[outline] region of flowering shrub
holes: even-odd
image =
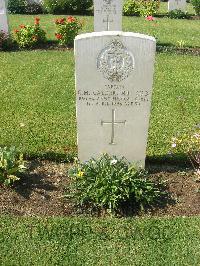
[[[140,6],[139,13],[140,11],[140,16],[146,17],[148,16],[152,16],[156,14],[157,14],[158,11],[160,6],[160,1],[158,0],[140,0]]]
[[[152,205],[160,197],[162,193],[159,189],[158,186],[148,179],[145,171],[134,166],[129,163],[124,159],[118,159],[114,156],[112,157],[105,153],[99,160],[92,159],[87,162],[82,164],[76,161],[74,168],[69,171],[69,175],[71,178],[71,184],[69,188],[69,194],[66,196],[73,198],[76,204],[79,204],[83,206],[89,205],[98,208],[107,209],[110,213],[114,213],[119,209],[121,204],[129,201],[133,205],[136,210],[139,206],[142,210],[144,206]]]
[[[123,7],[123,11],[124,15],[128,16],[135,15],[139,15],[139,1],[135,0],[126,0]]]
[[[36,16],[34,23],[34,25],[20,25],[20,28],[14,30],[14,38],[20,48],[29,48],[34,47],[45,42],[46,40],[45,34],[46,36],[46,34],[44,30],[40,27],[40,19],[37,17]]]
[[[7,147],[1,148],[0,146],[0,185],[10,186],[13,182],[14,182],[20,179],[19,178],[17,175],[22,172],[26,169],[24,160],[22,155],[18,155],[15,148],[14,147],[8,148]]]
[[[158,11],[160,5],[160,1],[158,0],[137,0],[139,1],[133,0],[126,0],[123,10],[125,15],[139,15],[144,17],[151,16],[155,15]]]
[[[12,42],[10,36],[4,32],[2,31],[0,31],[0,51],[2,50],[6,50],[10,46]]]
[[[185,153],[189,159],[192,165],[196,172],[199,176],[200,178],[200,125],[196,125],[192,130],[185,132],[180,136],[172,138],[172,140],[171,145],[175,152]]]
[[[65,18],[57,19],[55,22],[57,30],[55,34],[56,37],[60,45],[63,45],[72,46],[75,38],[78,34],[78,32],[82,27],[82,25],[79,20],[74,17],[70,16],[67,18]]]

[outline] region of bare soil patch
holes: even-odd
[[[65,190],[69,183],[69,179],[67,175],[67,171],[71,166],[70,164],[58,163],[46,161],[31,161],[30,163],[29,171],[11,188],[0,187],[0,214],[6,214],[18,216],[40,216],[44,217],[49,216],[74,216],[78,213],[71,202],[63,197]],[[173,165],[150,165],[148,166],[151,178],[160,179],[166,181],[167,187],[172,199],[171,201],[166,204],[161,204],[160,208],[156,208],[152,210],[149,210],[144,214],[139,215],[164,216],[189,216],[200,215],[200,184],[191,170],[187,169],[181,169]]]

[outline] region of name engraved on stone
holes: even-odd
[[[116,5],[109,6],[105,5],[103,5],[100,9],[96,10],[97,13],[102,15],[104,18],[104,15],[115,15],[117,14]]]
[[[104,78],[107,79],[111,82],[119,82],[129,77],[129,76],[132,72],[134,69],[135,65],[135,61],[133,56],[129,50],[125,47],[121,41],[117,40],[113,40],[107,47],[102,50],[98,56],[97,61],[97,69],[102,73]]]
[[[104,90],[101,89],[93,91],[83,90],[79,90],[77,93],[78,97],[77,99],[78,101],[83,103],[87,106],[100,106],[104,107],[108,106],[115,107],[122,107],[124,106],[129,107],[138,106],[138,107],[147,103],[150,101],[150,95],[148,91],[140,90],[135,93],[132,93],[132,91],[126,90],[118,90],[120,91],[112,90]],[[109,85],[105,85],[105,89],[107,89]],[[114,86],[115,89],[118,86]],[[134,88],[133,91],[135,91]]]
[[[121,121],[117,121],[116,118],[116,113],[115,109],[112,109],[112,121],[103,121],[102,119],[101,124],[101,126],[106,125],[110,125],[112,126],[111,135],[111,140],[109,144],[112,145],[116,145],[115,140],[115,125],[119,125],[120,124],[124,125],[126,124],[126,120]]]

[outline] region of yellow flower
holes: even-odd
[[[79,171],[78,176],[81,177],[85,174],[84,173],[83,171]]]

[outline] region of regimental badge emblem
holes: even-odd
[[[121,41],[117,40],[113,40],[107,47],[102,50],[98,56],[97,61],[97,68],[103,75],[105,79],[107,79],[112,82],[119,82],[129,77],[129,76],[133,71],[135,66],[135,62],[134,57],[130,51],[125,47]]]

